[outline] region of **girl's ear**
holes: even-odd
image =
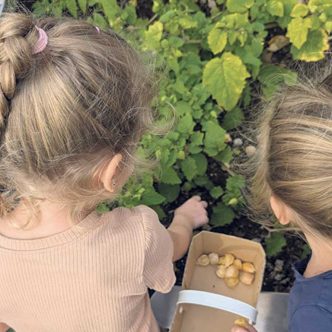
[[[118,175],[119,177],[119,170],[121,162],[123,158],[121,154],[116,154],[111,160],[103,171],[100,177],[100,180],[103,184],[104,188],[108,191],[112,193],[116,191],[117,185],[117,181],[116,179]]]
[[[282,225],[286,225],[290,223],[290,210],[288,206],[274,195],[272,195],[270,199],[270,202],[271,208],[273,211],[275,215],[278,220]]]

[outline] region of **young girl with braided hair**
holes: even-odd
[[[310,257],[294,265],[295,282],[289,296],[288,317],[288,332],[325,332],[332,330],[332,75],[328,75],[321,82],[317,84],[309,80],[290,87],[285,88],[275,96],[271,103],[264,109],[257,129],[258,147],[254,162],[254,174],[249,181],[251,185],[251,205],[257,214],[264,214],[271,210],[281,224],[286,225],[292,223],[300,229],[306,238],[312,252]],[[232,332],[252,332],[257,331],[252,327],[246,329],[235,326]]]
[[[0,19],[0,185],[2,189],[0,205],[0,323],[0,331],[6,331],[9,325],[17,332],[101,331],[114,332],[153,332],[159,330],[151,310],[147,289],[151,288],[161,292],[169,292],[175,281],[172,262],[183,256],[189,245],[193,229],[207,223],[206,203],[198,197],[191,198],[175,211],[174,219],[167,231],[160,223],[155,212],[146,206],[139,206],[131,209],[117,208],[101,216],[94,210],[100,201],[114,199],[133,171],[135,160],[134,156],[137,143],[152,121],[150,103],[153,90],[151,75],[134,50],[121,38],[111,31],[105,32],[83,21],[49,18],[34,20],[27,14],[4,14]]]

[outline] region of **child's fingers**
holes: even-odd
[[[208,203],[205,201],[203,201],[201,202],[204,208],[207,208],[208,207]]]
[[[238,326],[234,326],[231,331],[232,332],[257,332],[257,330],[251,326],[250,326],[247,328],[240,327]]]
[[[197,195],[195,196],[194,196],[191,198],[197,201],[201,201],[201,197]]]

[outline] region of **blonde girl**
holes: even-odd
[[[0,323],[0,331],[6,331],[9,325],[17,332],[85,332],[139,332],[159,330],[151,310],[147,289],[151,288],[163,292],[169,292],[175,281],[172,262],[180,258],[188,248],[193,229],[207,223],[206,203],[198,197],[193,197],[175,211],[173,221],[167,231],[160,223],[155,212],[146,206],[139,206],[132,209],[118,208],[101,216],[95,211],[96,205],[101,201],[114,198],[130,176],[134,167],[134,155],[138,141],[151,123],[152,117],[149,104],[153,95],[153,82],[150,74],[135,51],[122,39],[111,31],[105,32],[83,21],[48,18],[34,21],[28,14],[4,14],[0,20],[0,183],[2,191],[0,205]]]
[[[255,173],[251,181],[251,205],[256,212],[261,214],[270,209],[281,224],[286,225],[291,223],[299,227],[308,241],[312,251],[311,256],[304,260],[295,264],[294,268],[296,280],[290,293],[288,310],[289,332],[323,332],[332,330],[332,74],[325,77],[322,71],[321,76],[321,83],[315,83],[309,80],[291,87],[284,88],[266,108],[263,113],[258,128],[258,148],[255,163]],[[241,332],[246,330],[235,327],[234,332]],[[254,331],[252,327],[247,331]]]

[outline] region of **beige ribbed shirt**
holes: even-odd
[[[140,206],[133,209],[120,208],[99,216],[95,211],[79,223],[64,232],[45,238],[29,240],[17,240],[0,236],[0,322],[6,323],[18,332],[154,332],[159,330],[151,309],[147,288],[151,288],[161,292],[169,292],[175,281],[172,260],[173,250],[172,241],[167,231],[160,223],[154,211],[144,206]]]

